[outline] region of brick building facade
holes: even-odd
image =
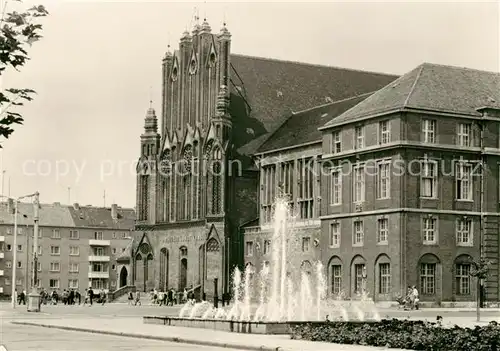
[[[294,267],[310,270],[315,261],[321,260],[327,269],[329,293],[353,296],[359,291],[366,272],[368,290],[375,300],[389,300],[404,292],[407,285],[418,285],[423,300],[444,301],[472,300],[477,292],[469,275],[471,258],[478,258],[480,252],[493,262],[490,276],[484,286],[488,300],[498,300],[498,211],[499,195],[497,158],[500,154],[498,118],[498,74],[426,64],[400,77],[384,74],[237,55],[230,52],[231,36],[225,27],[215,36],[206,21],[181,37],[179,50],[166,54],[163,63],[163,96],[160,128],[154,109],[150,108],[146,116],[137,177],[137,201],[138,217],[136,238],[123,264],[133,271],[134,284],[142,290],[191,287],[210,296],[214,294],[213,279],[218,278],[218,292],[229,292],[230,273],[235,266],[253,265],[258,270],[270,259],[273,201],[279,190],[287,194],[296,219],[294,237],[297,244]],[[470,167],[485,163],[485,176],[472,177]],[[454,170],[447,173],[440,166]]]
[[[363,267],[367,267],[367,287],[376,300],[393,299],[395,294],[402,293],[407,285],[417,285],[422,301],[473,301],[476,297],[476,281],[469,276],[472,268],[471,260],[478,260],[481,255],[491,261],[490,275],[484,285],[487,301],[498,301],[499,175],[500,87],[500,74],[424,63],[324,126],[322,163],[324,168],[322,194],[325,199],[322,220],[322,260],[327,263],[331,292],[345,291],[352,296],[359,287]]]
[[[218,293],[229,292],[230,273],[235,266],[243,267],[246,244],[240,227],[259,218],[258,204],[261,171],[252,157],[273,132],[288,119],[291,111],[301,111],[336,100],[350,97],[355,92],[373,92],[396,78],[388,75],[231,54],[231,36],[225,25],[219,34],[214,34],[206,20],[202,25],[196,24],[192,32],[185,32],[181,37],[179,49],[172,53],[168,50],[163,61],[163,95],[161,116],[157,117],[153,108],[148,110],[143,131],[137,173],[137,221],[135,241],[127,257],[121,258],[123,265],[133,272],[134,284],[141,290],[174,288],[181,290],[187,287],[206,294],[207,298],[214,294],[214,278],[218,279]],[[319,204],[311,197],[320,195],[316,182],[313,190],[304,188],[311,198],[303,203],[308,228],[313,226],[319,235]],[[311,152],[316,155],[320,149],[319,135],[315,146]]]

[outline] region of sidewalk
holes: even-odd
[[[385,348],[354,345],[346,345],[296,340],[291,340],[289,336],[283,335],[259,335],[232,333],[202,329],[143,324],[141,318],[117,318],[113,319],[93,318],[82,320],[46,320],[42,321],[32,320],[24,320],[12,321],[13,324],[35,326],[93,333],[111,335],[184,343],[196,345],[212,346],[222,348],[229,348],[243,350],[276,351],[363,351],[385,350]],[[396,349],[390,349],[396,351],[404,351]]]

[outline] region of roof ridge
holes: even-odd
[[[464,70],[471,71],[481,72],[488,73],[492,73],[498,75],[500,75],[500,71],[495,71],[485,70],[474,68],[462,66],[458,66],[442,64],[427,62],[425,62],[421,65],[431,66],[435,66],[451,68]]]
[[[418,72],[407,96],[403,104],[403,108],[406,108],[410,99],[411,96],[414,91],[419,79],[420,78],[424,68],[426,66],[425,64],[421,64]]]
[[[378,90],[370,92],[356,95],[350,97],[319,105],[306,109],[298,111],[292,111],[292,114],[295,115],[307,112],[313,111],[313,110],[336,104],[344,102],[358,98],[367,95],[371,95],[378,91]]]
[[[285,63],[291,63],[305,66],[318,67],[336,69],[347,71],[374,74],[389,76],[400,77],[400,75],[393,73],[380,72],[350,68],[343,67],[337,66],[332,66],[324,64],[319,64],[303,62],[300,61],[286,60],[274,58],[263,57],[251,55],[232,53],[231,55],[248,58],[269,61]]]

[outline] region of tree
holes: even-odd
[[[47,16],[48,12],[43,5],[34,6],[21,12],[13,11],[6,14],[8,0],[6,0],[3,7],[0,22],[0,80],[9,67],[17,71],[29,61],[28,48],[35,42],[43,38],[40,34],[42,28],[41,24],[36,23],[39,18]],[[0,137],[8,138],[14,131],[13,124],[22,124],[24,120],[22,115],[15,108],[21,106],[26,102],[32,101],[35,91],[28,88],[2,88],[0,95]],[[11,0],[20,3],[22,0]]]
[[[470,276],[477,278],[477,298],[476,307],[477,321],[480,322],[480,313],[481,291],[481,282],[488,277],[488,275],[491,263],[490,261],[483,258],[478,259],[480,260],[475,260],[470,257],[471,262],[471,266]]]

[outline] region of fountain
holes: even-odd
[[[327,320],[356,321],[379,320],[380,318],[373,302],[369,297],[366,288],[366,268],[363,272],[362,286],[356,300],[346,300],[341,293],[336,299],[327,299],[327,286],[323,264],[317,261],[312,272],[297,268],[294,255],[298,239],[294,234],[294,216],[291,215],[287,199],[280,196],[275,202],[273,232],[271,243],[271,263],[263,266],[261,272],[255,272],[252,266],[248,265],[242,273],[236,266],[232,275],[232,306],[225,309],[212,307],[208,302],[188,303],[182,308],[177,318],[164,317],[163,324],[182,326],[189,326],[255,333],[288,333],[290,324],[308,322],[322,322]],[[144,317],[146,323],[160,323],[157,317]],[[252,304],[252,300],[257,300],[258,304]]]

